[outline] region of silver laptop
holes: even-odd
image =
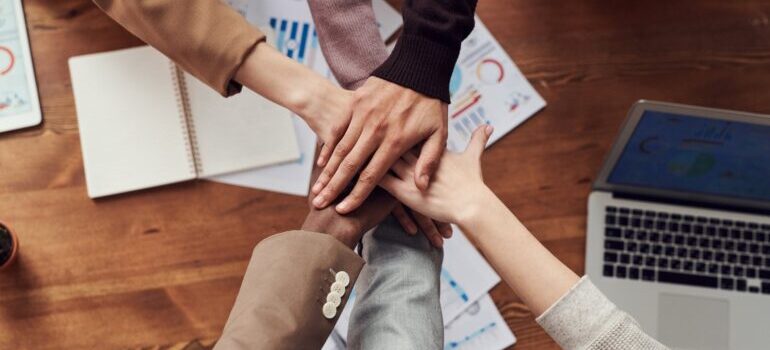
[[[624,126],[596,181],[588,202],[588,221],[586,271],[597,286],[615,303],[634,317],[648,333],[670,347],[680,349],[770,349],[770,116],[649,101],[639,101],[631,109]]]

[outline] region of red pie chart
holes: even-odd
[[[4,75],[8,73],[13,67],[15,63],[15,57],[13,53],[9,48],[0,45],[0,75]]]

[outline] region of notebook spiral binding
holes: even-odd
[[[200,163],[200,154],[196,135],[195,126],[192,118],[186,83],[185,84],[184,71],[172,62],[169,63],[174,76],[174,86],[176,98],[180,107],[180,121],[184,127],[188,134],[185,140],[185,145],[188,152],[188,159],[190,166],[190,170],[194,173],[196,177],[202,173],[202,166]]]

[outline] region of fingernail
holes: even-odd
[[[322,195],[317,196],[319,197],[314,198],[313,203],[315,207],[321,208],[325,206],[326,204],[326,200],[324,196]]]
[[[417,233],[417,228],[414,226],[409,226],[407,230],[410,235],[416,235]]]
[[[443,240],[441,238],[435,237],[434,241],[435,245],[439,248],[442,248],[443,246]]]
[[[317,166],[320,166],[318,167],[322,166],[323,162],[323,158],[321,157],[320,156],[317,160]]]
[[[313,187],[312,190],[313,193],[316,194],[321,191],[322,187],[321,183],[320,182],[316,182]]]
[[[485,128],[485,132],[487,136],[490,136],[492,133],[494,129],[491,125],[487,124]]]
[[[446,238],[451,238],[453,234],[452,230],[450,229],[444,229],[444,235],[442,235]]]
[[[339,212],[347,212],[348,208],[350,207],[350,203],[347,201],[343,201],[343,202],[337,205],[336,210]]]

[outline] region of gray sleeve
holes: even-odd
[[[596,288],[586,275],[562,297],[540,316],[536,320],[553,339],[564,349],[618,350],[623,349],[669,349],[646,334],[631,316],[619,309]]]
[[[367,234],[362,241],[363,256],[366,263],[355,286],[357,294],[355,304],[352,311],[348,333],[348,349],[443,349],[443,321],[439,297],[440,283],[439,279],[443,257],[443,251],[432,247],[422,233],[409,237],[392,216],[387,219],[372,233]]]

